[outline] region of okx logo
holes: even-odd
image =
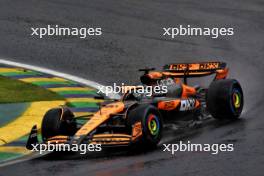
[[[181,100],[180,112],[181,111],[193,110],[195,107],[195,101],[196,103],[195,99],[194,99],[190,98],[192,99]]]

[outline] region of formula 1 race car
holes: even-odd
[[[238,81],[234,79],[226,79],[228,72],[228,68],[226,68],[226,63],[220,62],[202,62],[200,63],[193,63],[173,64],[165,65],[162,71],[155,71],[155,69],[139,69],[144,72],[140,79],[144,86],[167,86],[168,91],[147,96],[143,93],[136,92],[137,88],[131,89],[124,94],[120,100],[113,100],[110,102],[102,104],[97,112],[92,115],[86,116],[90,118],[85,124],[77,124],[76,119],[85,117],[74,117],[73,113],[66,107],[53,108],[46,113],[42,121],[41,132],[43,143],[48,143],[89,144],[99,144],[103,146],[130,146],[136,144],[147,147],[153,147],[157,145],[162,138],[163,125],[166,119],[177,120],[181,112],[194,114],[194,118],[206,112],[216,119],[237,119],[240,115],[242,111],[244,102],[242,89]],[[191,86],[187,85],[187,79],[191,77],[200,77],[215,74],[215,77],[208,88],[197,86]],[[32,128],[26,148],[31,149],[32,144],[37,143],[36,126]]]

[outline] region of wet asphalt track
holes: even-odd
[[[80,76],[107,85],[111,85],[115,82],[136,83],[139,75],[136,70],[143,66],[161,67],[164,63],[173,62],[212,60],[216,59],[228,62],[230,69],[230,76],[238,79],[242,84],[246,99],[244,111],[241,120],[234,123],[222,124],[213,120],[197,129],[187,130],[181,134],[177,131],[172,131],[163,138],[166,143],[175,143],[180,139],[185,141],[189,140],[195,143],[222,143],[229,142],[234,143],[235,151],[230,153],[222,153],[215,155],[204,153],[179,152],[175,156],[162,152],[162,148],[147,153],[129,154],[109,154],[98,157],[84,157],[80,159],[55,160],[51,159],[38,159],[0,168],[0,175],[69,175],[94,175],[101,176],[108,175],[210,175],[220,176],[224,175],[247,176],[264,174],[264,136],[263,100],[264,48],[264,2],[260,0],[238,0],[234,1],[226,0],[222,1],[208,0],[197,1],[193,0],[182,1],[178,0],[144,0],[140,1],[122,0],[95,0],[91,1],[79,0],[74,1],[66,0],[48,0],[44,1],[30,0],[0,0],[0,55],[17,61],[46,67]],[[30,27],[44,26],[50,24],[56,24],[68,26],[84,26],[88,25],[101,26],[104,32],[103,36],[84,40],[73,37],[46,39],[41,40],[30,36]],[[235,35],[231,37],[222,37],[218,39],[211,39],[207,37],[180,37],[173,40],[168,40],[162,37],[162,27],[175,26],[179,24],[199,25],[201,27],[234,27]]]

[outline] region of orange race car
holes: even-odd
[[[152,147],[157,145],[162,138],[163,124],[168,120],[178,120],[182,113],[194,114],[193,118],[207,114],[217,119],[237,119],[240,115],[242,111],[244,102],[242,89],[238,81],[231,79],[226,79],[228,72],[228,68],[226,68],[226,63],[218,62],[202,62],[200,63],[193,63],[173,64],[165,65],[162,71],[156,71],[153,69],[139,69],[144,72],[140,79],[144,86],[166,86],[167,91],[160,93],[154,93],[150,96],[147,96],[143,93],[139,93],[136,91],[138,87],[131,89],[124,94],[120,100],[113,100],[107,103],[101,104],[100,109],[95,114],[87,116],[75,117],[71,111],[65,107],[54,108],[48,111],[45,115],[42,122],[41,132],[43,143],[92,144],[99,144],[102,146],[129,146],[136,144],[147,147]],[[191,77],[198,77],[211,75],[215,73],[215,77],[208,88],[197,86],[191,86],[187,85],[187,79]],[[32,149],[31,145],[37,143],[36,126],[34,126],[31,131],[27,145],[27,149]],[[78,119],[90,117],[86,123],[82,124],[77,123]]]

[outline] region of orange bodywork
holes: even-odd
[[[161,97],[159,96],[155,97],[151,97],[150,101],[143,102],[144,103],[148,103],[152,106],[157,106],[158,110],[167,111],[189,111],[197,109],[201,106],[200,100],[196,97],[197,92],[195,88],[187,85],[186,79],[189,77],[208,76],[206,75],[216,74],[215,79],[217,80],[226,78],[229,72],[228,68],[225,68],[226,64],[219,62],[202,62],[200,63],[194,63],[172,64],[164,66],[164,71],[156,71],[146,72],[141,78],[142,83],[147,85],[156,85],[168,78],[172,78],[176,84],[180,85],[181,87],[180,93],[172,97],[168,97],[172,95]],[[74,136],[65,136],[59,135],[47,139],[48,142],[53,143],[63,143],[69,142],[77,143],[84,139],[86,143],[87,138],[91,144],[114,145],[128,145],[132,142],[138,141],[143,136],[143,126],[141,120],[137,120],[129,129],[133,128],[130,134],[117,134],[115,130],[103,132],[99,130],[97,132],[96,128],[104,127],[102,125],[114,115],[122,117],[121,124],[127,117],[127,113],[133,105],[142,103],[142,102],[134,102],[130,98],[126,103],[125,97],[134,89],[142,88],[144,86],[123,86],[121,91],[125,93],[120,101],[111,103],[101,107],[99,111],[92,115],[89,121],[82,126],[75,134]],[[61,107],[62,111],[60,120],[63,120],[64,108]],[[127,129],[117,132],[121,133],[127,133]],[[125,128],[127,127],[127,123],[119,125]],[[142,82],[143,79],[146,83]],[[132,102],[127,103],[128,101],[132,101]],[[103,133],[101,134],[95,134],[97,133]]]
[[[148,75],[150,79],[158,79],[162,78],[163,75],[162,72],[158,72],[154,71],[155,72],[150,72]]]
[[[64,143],[68,141],[69,137],[67,136],[57,135],[59,136],[56,136],[52,137],[47,140],[49,143],[54,144]]]
[[[169,72],[165,71],[163,72],[151,72],[145,75],[147,77],[152,80],[157,80],[165,78],[173,77],[175,78],[184,77],[185,73],[181,72]],[[199,76],[204,76],[213,74],[213,72],[209,71],[201,71],[199,72],[189,72],[189,73],[185,75],[189,77],[194,76],[192,77]],[[225,69],[221,70],[217,70],[216,73],[219,79],[222,79],[226,77],[228,73],[228,69]]]
[[[134,124],[132,131],[132,141],[134,141],[140,137],[142,136],[142,126],[141,122],[138,122]]]
[[[169,72],[166,71],[162,72],[151,72],[146,75],[151,79],[158,79],[156,80],[168,77],[180,77],[184,76],[184,73],[180,72]],[[188,75],[198,76],[201,75],[208,75],[212,73],[213,72],[207,71],[203,71],[205,72],[197,72],[189,73]]]
[[[164,71],[153,71],[146,74],[144,75],[147,77],[154,80],[156,79],[160,79],[170,77],[175,77],[173,78],[182,77],[187,77],[204,76],[216,73],[217,74],[216,79],[223,79],[227,76],[228,72],[228,68],[225,68],[225,63],[217,62],[202,62],[200,63],[182,63],[166,65]]]
[[[169,77],[180,77],[184,76],[184,73],[180,72],[179,73],[177,72],[162,72],[164,76]],[[208,75],[212,73],[213,72],[207,71],[203,71],[205,72],[196,72],[188,73],[188,76],[193,76]]]
[[[175,99],[177,100],[165,101],[160,101],[158,104],[158,109],[162,110],[166,110],[168,111],[176,109],[176,106],[177,108],[180,104],[180,99]]]
[[[188,97],[196,94],[196,92],[195,88],[188,86],[184,84],[182,84],[182,98],[188,98]]]
[[[112,103],[107,105],[103,107],[97,112],[96,112],[90,120],[85,124],[84,124],[80,130],[78,130],[75,136],[79,136],[88,134],[98,127],[98,125],[102,124],[103,123],[107,120],[109,119],[112,114],[116,114],[122,111],[123,111],[125,106],[123,102],[115,102],[117,103]]]
[[[196,100],[195,107],[195,108],[199,108],[201,106],[200,102]]]
[[[83,135],[87,135],[88,134],[94,130],[101,124],[102,124],[111,117],[112,114],[117,114],[123,111],[125,107],[124,103],[122,102],[116,102],[107,105],[101,108],[100,111],[96,112],[90,120],[79,129],[75,135],[75,137],[79,137]],[[133,125],[132,131],[132,135],[124,134],[96,134],[92,136],[90,144],[114,145],[128,145],[142,136],[142,127],[141,122],[137,122],[137,123]],[[60,136],[55,136],[48,139],[47,141],[50,143],[56,144],[65,143],[69,140],[69,136],[64,136],[58,135]]]
[[[127,145],[129,144],[131,140],[131,136],[130,135],[122,134],[95,134],[92,139],[91,144],[99,144],[114,145],[118,144],[119,145]]]
[[[170,64],[169,66],[169,70],[185,71],[187,69],[191,71],[194,70],[206,70],[215,69],[219,68],[220,64],[220,62],[206,62],[202,63],[186,63]]]
[[[216,75],[215,79],[219,80],[220,79],[225,79],[227,77],[229,70],[230,69],[226,68],[222,70],[218,70],[216,71]]]
[[[179,99],[166,101],[162,101],[158,102],[158,108],[159,110],[163,110],[168,111],[175,110],[179,107],[180,107],[182,103],[180,102],[188,100],[188,98],[185,99]],[[193,108],[199,108],[200,106],[200,102],[197,100],[195,100]]]

